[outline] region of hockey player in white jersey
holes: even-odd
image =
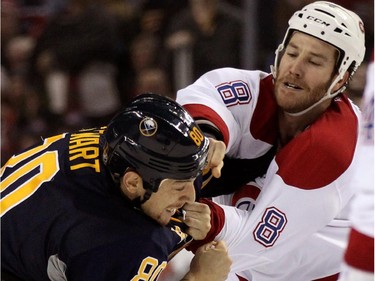
[[[250,182],[245,183],[233,194],[215,197],[214,201],[227,205],[246,206],[248,211],[230,208],[226,206],[218,207],[217,213],[221,214],[225,223],[221,224],[217,238],[226,240],[233,260],[231,280],[265,281],[269,280],[288,281],[337,280],[350,228],[348,217],[348,206],[355,192],[350,180],[355,170],[355,155],[357,147],[359,110],[343,93],[349,81],[364,58],[365,51],[363,22],[356,14],[338,5],[329,2],[319,1],[306,6],[291,17],[284,39],[278,48],[272,73],[226,68],[211,71],[205,74],[194,83],[178,92],[177,99],[193,116],[204,131],[226,143],[226,159],[255,160],[273,150],[277,151],[263,177],[257,179],[247,178]],[[237,170],[232,169],[230,178],[243,177],[245,169],[239,165]],[[233,188],[231,181],[219,183],[221,190]],[[211,186],[209,181],[203,191]],[[226,162],[222,171],[225,175]]]

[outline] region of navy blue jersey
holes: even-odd
[[[2,269],[10,272],[25,280],[57,280],[59,275],[70,280],[154,280],[166,265],[169,255],[182,246],[191,238],[176,225],[162,226],[133,207],[121,192],[102,162],[101,158],[100,137],[103,132],[102,128],[58,135],[45,139],[39,144],[11,158],[1,170],[1,215],[2,219],[1,238]]]

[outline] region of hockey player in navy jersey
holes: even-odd
[[[71,133],[65,133],[44,139],[38,144],[12,157],[1,169],[1,254],[2,280],[46,280],[93,281],[156,280],[170,258],[194,239],[204,239],[210,228],[210,212],[207,205],[197,202],[193,182],[206,164],[207,158],[218,163],[218,169],[214,173],[219,173],[222,159],[211,159],[213,154],[209,152],[209,140],[203,136],[191,116],[174,101],[154,94],[146,94],[138,97],[116,116],[107,127],[97,128]],[[225,280],[231,264],[224,241],[212,241],[199,248],[184,280]]]

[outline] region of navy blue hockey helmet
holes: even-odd
[[[147,93],[138,96],[123,110],[111,120],[104,134],[105,140],[103,158],[104,162],[115,177],[120,178],[128,167],[135,169],[141,175],[146,190],[157,191],[161,181],[167,178],[181,180],[191,179],[197,177],[205,166],[208,150],[208,140],[203,134],[190,115],[180,105],[170,98],[151,93]]]

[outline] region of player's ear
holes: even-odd
[[[127,171],[123,176],[121,179],[121,188],[124,193],[131,199],[132,199],[141,195],[143,190],[142,179],[139,174],[134,171]]]
[[[350,76],[348,71],[346,72],[345,73],[342,79],[337,82],[337,84],[333,87],[332,91],[334,92],[341,88],[347,81],[349,79],[349,75]]]

